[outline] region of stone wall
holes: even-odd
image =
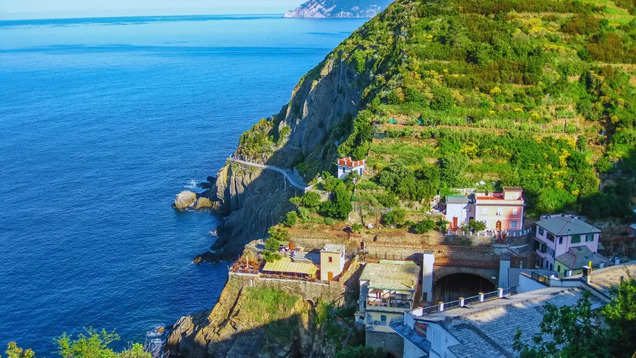
[[[375,331],[371,331],[367,330],[365,333],[365,346],[371,347],[375,349],[380,348],[391,353],[396,357],[403,358],[403,349],[404,343],[402,338],[397,333],[393,332],[394,333]]]
[[[239,281],[244,287],[255,287],[272,288],[282,290],[299,294],[305,298],[315,302],[320,298],[330,301],[337,301],[344,297],[345,288],[344,285],[338,282],[312,282],[299,280],[283,279],[263,278],[250,274],[242,274],[229,272],[230,280]]]

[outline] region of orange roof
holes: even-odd
[[[353,161],[351,157],[345,157],[347,158],[342,158],[338,159],[338,165],[342,166],[351,167],[351,168],[360,166],[365,164],[365,160]]]

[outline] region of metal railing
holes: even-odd
[[[485,293],[481,293],[477,295],[465,298],[459,298],[461,299],[445,302],[440,302],[436,305],[421,308],[413,311],[413,313],[416,317],[419,317],[445,311],[453,308],[466,307],[472,303],[479,303],[493,300],[507,297],[511,295],[516,291],[516,287],[505,289],[500,288],[498,290]]]

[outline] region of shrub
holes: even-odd
[[[309,208],[315,209],[319,207],[320,203],[320,196],[318,193],[309,191],[309,192],[305,193],[301,198],[301,204],[306,207]]]
[[[417,234],[422,234],[434,229],[436,225],[435,221],[427,218],[411,226],[411,231],[412,231]]]
[[[406,216],[406,211],[401,208],[397,208],[387,213],[382,216],[382,221],[383,225],[390,226],[398,225],[397,226],[404,224]]]
[[[434,110],[447,111],[451,109],[454,105],[454,98],[451,92],[447,88],[443,87],[437,87],[433,89],[433,98],[430,103],[430,108]]]

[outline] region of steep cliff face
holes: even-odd
[[[309,0],[298,7],[285,13],[283,17],[292,18],[371,18],[388,6],[391,1],[383,0],[370,1],[360,0]]]
[[[344,120],[350,120],[358,111],[364,83],[359,74],[346,60],[337,54],[332,54],[302,79],[294,91],[290,102],[282,108],[281,112],[261,122],[241,137],[239,147],[234,156],[246,161],[274,166],[291,171],[296,164],[315,158],[315,167],[302,173],[309,176],[319,170],[326,169],[336,156],[336,142],[338,138],[333,129]],[[216,207],[224,217],[219,231],[225,255],[234,255],[240,251],[245,243],[264,236],[268,227],[278,222],[285,213],[293,209],[288,199],[299,193],[279,172],[253,167],[229,161],[219,172],[216,183]]]
[[[322,297],[330,301],[336,297],[333,293],[325,292],[317,296],[312,296],[298,286],[290,285],[286,287],[278,285],[272,287],[260,285],[252,286],[239,277],[231,276],[216,306],[210,311],[204,311],[180,318],[174,325],[166,341],[165,350],[172,357],[204,358],[239,357],[333,357],[337,348],[357,338],[352,319],[338,319],[334,310],[324,303],[314,304]]]

